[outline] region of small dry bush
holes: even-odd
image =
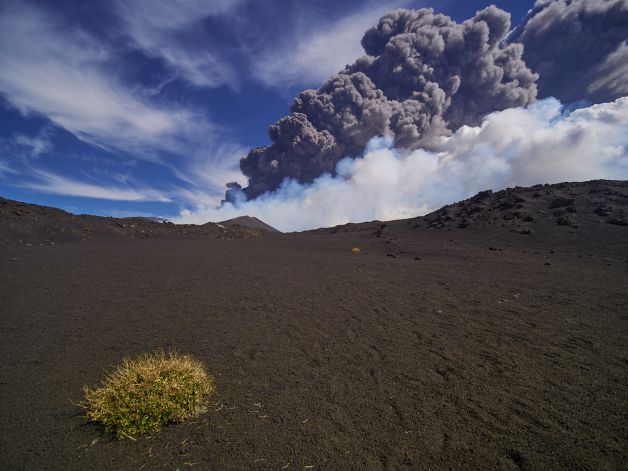
[[[188,356],[172,352],[168,354],[160,352],[151,355],[146,354],[136,359],[125,358],[120,366],[107,376],[100,387],[94,389],[84,386],[85,400],[82,405],[89,420],[104,425],[106,431],[115,433],[119,438],[159,431],[163,425],[183,421],[204,411],[205,400],[215,391],[214,381],[206,372],[202,363]]]

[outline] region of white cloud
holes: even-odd
[[[226,183],[235,181],[241,184],[247,184],[246,177],[241,173],[239,165],[240,159],[248,153],[249,149],[239,145],[230,143],[224,143],[209,149],[204,149],[197,154],[187,170],[189,174],[194,176],[195,182],[202,187],[217,190],[223,196]]]
[[[84,32],[55,21],[51,11],[44,11],[25,3],[8,2],[0,9],[0,90],[12,104],[24,113],[41,113],[80,138],[98,145],[143,153],[144,157],[151,158],[149,150],[180,151],[186,137],[207,133],[209,125],[194,113],[186,109],[155,105],[147,102],[116,79],[112,70],[108,70],[109,50]]]
[[[16,134],[14,137],[14,143],[18,146],[22,146],[29,149],[30,158],[35,158],[52,150],[53,146],[51,139],[52,130],[50,125],[44,125],[36,136],[32,137],[22,134]]]
[[[479,191],[490,188],[496,190],[509,186],[597,179],[628,179],[628,96],[612,102],[588,107],[564,116],[560,103],[553,99],[544,100],[526,109],[511,109],[489,115],[479,127],[462,127],[453,136],[443,139],[435,152],[420,150],[404,153],[392,148],[382,139],[373,141],[362,158],[344,160],[338,163],[336,177],[322,176],[309,186],[288,180],[275,192],[237,205],[227,204],[219,208],[199,205],[194,209],[181,212],[178,222],[201,223],[222,220],[245,214],[255,216],[281,230],[298,230],[378,219],[385,220],[411,217],[424,214],[443,205],[472,196]]]
[[[6,2],[0,8],[0,91],[12,105],[25,114],[40,113],[84,141],[118,154],[122,151],[121,163],[128,162],[128,155],[163,165],[180,179],[189,183],[190,190],[170,186],[164,194],[142,189],[133,189],[130,182],[108,177],[109,183],[85,183],[38,171],[32,159],[52,150],[49,133],[51,125],[47,126],[36,136],[16,135],[0,150],[13,161],[23,166],[23,174],[42,181],[28,183],[29,188],[41,192],[118,200],[143,201],[171,201],[167,192],[188,203],[190,198],[218,203],[223,195],[225,182],[243,179],[239,169],[239,158],[247,152],[245,148],[217,137],[224,131],[190,108],[165,104],[156,100],[154,91],[123,83],[115,74],[120,65],[110,44],[104,44],[83,31],[72,27],[62,18],[33,4]],[[169,42],[169,36],[207,15],[225,13],[237,2],[228,0],[213,2],[189,1],[172,2],[164,1],[124,2],[129,21],[134,24],[133,37],[143,37],[149,46],[151,34],[158,49],[159,41]],[[1,165],[0,173],[7,174],[11,171],[9,165]],[[186,60],[185,55],[175,51],[178,60]],[[95,166],[106,159],[93,157]],[[164,152],[174,154],[178,158],[164,157]]]
[[[404,6],[409,1],[395,2],[389,0],[382,2],[371,2],[359,11],[330,23],[327,19],[319,22],[312,22],[310,17],[297,31],[298,35],[292,39],[284,38],[283,47],[276,47],[254,54],[254,61],[252,65],[252,71],[255,77],[267,86],[281,88],[288,86],[319,86],[332,75],[365,54],[361,44],[361,39],[367,29],[376,24],[381,16],[392,9]]]
[[[221,15],[227,13],[243,1],[241,0],[137,0],[129,2],[118,0],[118,8],[126,14],[134,17],[129,21],[146,24],[148,28],[155,30],[170,31],[186,27],[209,16]]]
[[[30,154],[32,157],[36,157],[43,153],[47,152],[52,149],[52,145],[49,139],[41,136],[31,137],[21,134],[15,135],[15,143],[18,145],[28,147],[30,148]]]
[[[0,177],[4,177],[5,175],[10,174],[15,175],[20,173],[17,171],[9,166],[8,162],[4,161],[5,160],[0,159]]]
[[[238,83],[236,72],[211,49],[201,21],[210,16],[222,15],[231,11],[242,0],[215,0],[211,1],[195,0],[118,0],[116,4],[119,16],[124,26],[124,31],[133,41],[136,46],[152,57],[160,57],[173,67],[176,73],[195,85],[213,87],[223,84],[234,86]],[[186,42],[186,38],[191,38],[194,40]]]
[[[169,167],[170,171],[180,180],[185,183],[185,187],[179,186],[170,189],[173,200],[193,205],[214,206],[219,205],[225,195],[226,182],[237,182],[244,186],[247,182],[247,178],[241,173],[239,166],[240,158],[245,155],[249,149],[234,143],[225,141],[221,144],[207,143],[188,155],[184,166],[178,166],[174,165]]]
[[[33,142],[39,139],[21,135],[16,139],[0,140],[0,177],[11,174],[23,176],[17,181],[11,181],[8,185],[32,190],[41,193],[121,201],[157,201],[192,205],[217,206],[224,197],[226,182],[237,181],[241,184],[246,184],[246,179],[239,170],[239,158],[249,150],[236,144],[226,142],[220,145],[203,148],[190,154],[183,166],[176,166],[164,161],[164,163],[180,181],[185,182],[184,186],[173,184],[163,185],[159,188],[145,186],[135,178],[133,170],[136,161],[113,161],[107,158],[88,154],[75,156],[76,158],[93,165],[88,169],[82,169],[83,179],[70,178],[38,167],[39,162],[29,160],[26,155],[20,156],[20,150],[16,145],[26,147],[29,155],[33,153]],[[20,172],[2,159],[3,155],[20,164]],[[116,167],[119,162],[124,168]]]
[[[50,194],[120,201],[141,201],[170,202],[172,201],[169,196],[157,190],[150,188],[131,188],[128,186],[121,187],[92,184],[83,182],[48,172],[34,169],[30,176],[37,178],[37,181],[25,182],[21,182],[15,185],[21,188],[29,189],[35,191]]]

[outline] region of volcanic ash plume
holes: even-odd
[[[527,68],[522,58],[523,46],[517,43],[503,44],[510,27],[510,15],[495,7],[488,7],[461,24],[430,9],[393,11],[381,18],[378,25],[365,33],[362,42],[366,55],[331,78],[317,90],[305,90],[295,100],[289,114],[270,127],[271,146],[253,149],[241,162],[241,170],[249,179],[249,186],[243,190],[247,198],[251,199],[278,187],[288,177],[307,184],[325,172],[335,174],[336,164],[342,157],[358,157],[373,136],[391,137],[394,147],[405,149],[431,148],[437,137],[448,136],[463,125],[478,125],[487,114],[513,107],[523,106],[535,100],[537,75]],[[232,187],[226,198],[233,200],[236,193]]]
[[[583,100],[595,103],[608,102],[628,94],[628,4],[628,0],[538,0],[522,24],[508,38],[508,42],[519,42],[525,44],[524,58],[528,66],[541,76],[538,82],[540,98],[551,96],[558,98],[565,103]]]
[[[504,110],[487,116],[479,126],[466,126],[446,137],[431,151],[420,149],[403,153],[393,147],[390,138],[373,138],[360,157],[342,159],[337,163],[335,176],[324,174],[308,185],[287,179],[277,189],[252,200],[182,212],[177,222],[202,224],[209,220],[218,221],[246,214],[252,215],[283,231],[303,230],[354,222],[408,218],[427,213],[446,204],[465,199],[482,190],[489,189],[497,190],[518,185],[528,186],[543,182],[552,183],[598,179],[628,179],[628,97],[571,111],[552,98],[541,100],[528,107]]]

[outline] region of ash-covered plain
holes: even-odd
[[[628,183],[624,181],[592,181],[485,192],[422,217],[398,221],[354,224],[290,235],[266,231],[253,238],[216,236],[215,231],[245,229],[214,226],[196,231],[162,223],[147,236],[121,232],[118,219],[111,222],[3,201],[0,244],[0,419],[0,461],[4,469],[342,469],[625,469],[628,446],[628,316]],[[124,357],[160,349],[176,348],[203,361],[216,380],[217,392],[203,415],[191,422],[170,426],[154,436],[118,441],[84,420],[79,406],[83,384],[93,385]],[[52,236],[60,231],[77,235],[65,238]]]

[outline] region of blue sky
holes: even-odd
[[[367,28],[375,24],[383,13],[397,7],[433,7],[461,22],[491,3],[511,12],[514,27],[532,5],[533,1],[421,1],[237,0],[187,1],[149,0],[96,2],[74,1],[25,1],[1,0],[0,5],[0,195],[12,199],[58,207],[72,212],[119,216],[139,214],[173,217],[200,206],[211,207],[219,204],[227,181],[244,182],[237,162],[250,148],[268,144],[268,126],[288,113],[291,100],[301,90],[318,86],[328,77],[363,54],[359,41]]]

